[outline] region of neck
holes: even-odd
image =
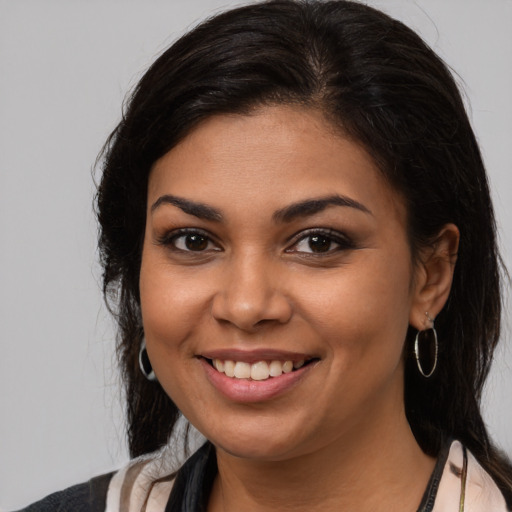
[[[416,512],[436,461],[422,453],[410,429],[403,411],[398,419],[395,410],[394,422],[371,422],[351,433],[347,433],[323,448],[282,461],[266,461],[242,459],[217,449],[217,457],[219,472],[211,495],[209,512],[231,512],[242,510],[249,512],[261,512],[279,510],[337,512],[341,510],[355,510],[362,512],[381,510],[400,510]]]

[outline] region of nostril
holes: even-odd
[[[211,306],[211,314],[218,322],[224,324],[229,323],[241,330],[251,332],[273,324],[283,324],[288,322],[292,316],[292,308],[288,298],[266,282],[256,283],[245,280],[236,280],[232,275],[225,288],[214,296]]]

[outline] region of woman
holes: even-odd
[[[125,469],[54,496],[27,509],[90,504],[92,510],[296,510],[507,510],[512,504],[512,468],[491,444],[479,411],[480,394],[499,335],[500,287],[493,212],[481,157],[458,91],[445,66],[412,31],[381,13],[358,3],[277,1],[244,7],[214,17],[179,40],[153,64],[137,86],[123,120],[109,139],[97,201],[105,291],[119,324],[119,345],[126,382],[130,447],[136,461]],[[171,463],[177,439],[168,440],[181,412],[209,441],[176,472]]]

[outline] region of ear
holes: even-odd
[[[428,317],[435,319],[446,303],[450,292],[457,255],[460,236],[458,228],[453,224],[445,224],[433,243],[421,249],[415,271],[414,293],[413,302],[411,307],[409,324],[419,330],[431,327]]]

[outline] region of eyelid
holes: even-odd
[[[296,252],[292,249],[305,239],[315,235],[320,235],[330,239],[333,242],[339,246],[323,253],[319,253],[300,251],[295,251],[299,253],[316,256],[326,256],[343,249],[351,249],[356,247],[356,245],[351,237],[342,232],[329,228],[310,228],[293,235],[290,239],[291,246],[290,244],[285,252]]]
[[[322,256],[327,256],[339,251],[351,249],[356,247],[354,240],[345,233],[331,228],[310,228],[301,231],[289,237],[286,243],[287,244],[286,253],[291,253],[295,252],[304,255],[319,257]],[[165,246],[174,251],[183,253],[202,254],[213,250],[218,251],[223,250],[217,238],[208,231],[201,228],[193,228],[188,227],[172,229],[156,237],[156,243]],[[325,252],[316,253],[312,251],[297,251],[293,249],[303,240],[318,234],[329,239],[338,246]],[[214,249],[206,249],[203,251],[196,251],[177,248],[174,242],[181,237],[195,234],[206,237],[209,243],[216,245]]]
[[[163,234],[156,237],[156,243],[168,247],[177,252],[188,253],[203,253],[208,251],[195,251],[179,249],[179,248],[175,246],[174,241],[181,237],[188,235],[198,235],[203,236],[208,239],[208,242],[214,244],[217,248],[213,250],[222,250],[218,242],[212,234],[205,230],[200,228],[179,228],[167,231]]]

